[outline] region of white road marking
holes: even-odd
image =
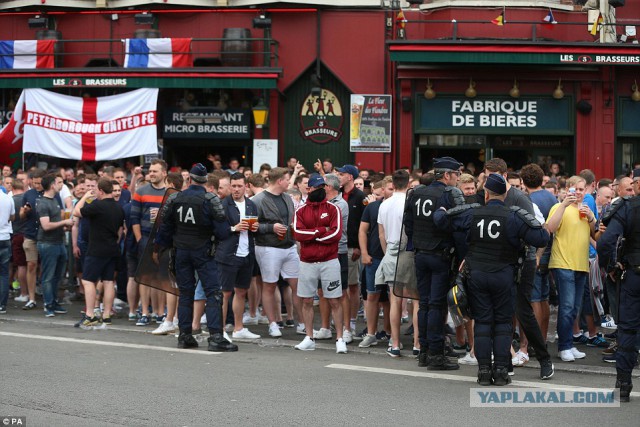
[[[477,383],[477,377],[462,376],[432,372],[425,372],[372,367],[341,364],[328,364],[326,368],[365,372],[426,378],[441,379],[452,381]],[[549,381],[541,382],[512,380],[511,386],[517,386],[535,388],[539,388],[555,390],[564,390],[579,391],[587,389],[590,390],[596,390],[592,387],[586,387],[557,384]],[[640,392],[632,392],[630,396],[640,397]],[[601,391],[609,391],[612,389],[602,388]]]
[[[127,348],[149,350],[162,351],[174,353],[180,353],[202,355],[219,355],[221,352],[200,351],[192,349],[183,349],[163,347],[147,345],[122,343],[103,341],[79,339],[73,338],[59,337],[17,333],[5,332],[0,332],[0,336],[6,336],[18,338],[35,339],[82,344]]]

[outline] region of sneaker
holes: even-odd
[[[227,332],[233,332],[235,327],[234,326],[233,324],[226,324],[224,328],[224,331]]]
[[[455,341],[452,345],[452,347],[455,352],[464,353],[468,353],[470,350],[467,344],[468,343],[465,343],[461,345],[456,342]]]
[[[166,315],[158,315],[160,316],[155,316],[155,323],[157,324],[161,324],[165,321],[166,317]]]
[[[418,357],[420,353],[420,349],[416,347],[413,347],[412,354],[415,358],[419,358]]]
[[[354,336],[354,339],[357,340],[361,340],[365,338],[368,334],[368,330],[366,326],[361,332]]]
[[[581,333],[580,335],[576,337],[574,334],[573,339],[573,343],[576,344],[587,344],[589,341],[588,337]]]
[[[29,300],[23,307],[22,309],[25,310],[30,310],[36,308],[37,305],[35,301],[31,300]]]
[[[129,313],[128,316],[128,321],[136,321],[138,320],[138,316],[137,313]]]
[[[55,317],[55,313],[54,310],[46,308],[44,309],[45,315],[45,317]]]
[[[546,380],[551,378],[554,374],[554,366],[550,359],[548,359],[540,362],[540,377],[542,380]]]
[[[477,366],[478,362],[476,358],[470,353],[466,353],[466,355],[458,360],[459,364],[466,365],[470,365]]]
[[[269,335],[272,337],[280,337],[282,336],[282,332],[281,332],[279,327],[278,326],[275,322],[272,322],[269,326]]]
[[[397,358],[401,357],[400,349],[396,347],[396,348],[389,347],[387,350],[387,354],[391,357],[393,358]]]
[[[103,324],[106,325],[110,325],[112,324],[112,320],[111,317],[101,318]]]
[[[353,336],[351,332],[347,330],[343,330],[343,339],[346,344],[353,342]]]
[[[67,314],[67,310],[63,307],[60,305],[56,303],[54,306],[54,309],[53,309],[56,314]]]
[[[29,296],[27,295],[21,295],[14,298],[14,301],[19,302],[28,302],[29,300]]]
[[[602,354],[606,356],[615,354],[617,351],[617,347],[618,349],[617,343],[613,342],[609,347],[601,352]]]
[[[170,333],[175,333],[176,329],[173,324],[173,322],[167,322],[165,321],[159,326],[154,330],[151,333],[154,335],[166,335]]]
[[[401,324],[405,324],[409,322],[409,316],[405,316],[401,317]]]
[[[269,324],[269,321],[267,316],[264,316],[258,313],[257,312],[258,324],[267,325]]]
[[[257,339],[261,338],[261,336],[257,334],[251,332],[246,328],[244,328],[238,331],[233,331],[232,336],[233,339],[248,339],[250,340]]]
[[[574,362],[575,360],[575,358],[571,350],[562,350],[558,354],[562,361],[567,362]]]
[[[378,342],[375,335],[371,335],[367,334],[362,340],[359,345],[360,348],[367,348],[373,346],[377,346]]]
[[[609,339],[617,340],[617,328],[615,331],[610,333],[604,334],[604,338]]]
[[[346,354],[347,352],[347,348],[345,340],[341,338],[336,340],[336,353],[339,354]]]
[[[303,351],[311,351],[315,350],[316,346],[316,345],[315,341],[307,336],[306,336],[303,341],[294,347],[295,349]]]
[[[192,334],[193,336],[197,335],[201,335],[203,333],[202,328],[192,329]]]
[[[586,357],[586,354],[577,350],[575,347],[572,347],[570,351],[571,351],[575,359],[581,359]]]
[[[529,362],[529,355],[526,353],[521,352],[523,351],[518,351],[515,356],[512,360],[513,365],[517,367],[523,366],[527,363]]]
[[[390,335],[386,333],[387,332],[383,330],[376,333],[376,339],[379,341],[389,341],[391,337]]]
[[[253,317],[252,317],[247,313],[246,312],[243,316],[243,324],[245,325],[249,325],[253,326],[254,325],[258,325],[258,322],[259,320],[257,316]]]
[[[296,328],[296,334],[305,335],[306,335],[306,329],[304,324],[303,323],[299,323]]]
[[[588,341],[587,346],[592,347],[608,348],[609,346],[609,342],[604,339],[601,333],[598,333],[597,335],[588,339]]]
[[[616,363],[616,354],[614,353],[612,354],[610,354],[603,356],[602,361],[608,363]]]
[[[148,315],[143,315],[137,320],[136,325],[137,326],[147,326],[150,324],[150,320]]]
[[[6,307],[4,306],[0,306],[0,314],[6,314],[7,310],[6,312]]]
[[[296,325],[295,324],[294,320],[290,319],[288,319],[287,321],[286,319],[284,326],[287,328],[292,328]]]
[[[315,329],[313,332],[313,338],[323,340],[332,338],[332,333],[330,329],[322,328],[321,329],[316,331]]]
[[[618,327],[617,326],[613,318],[609,315],[602,317],[601,327],[603,328],[610,329],[615,329]]]
[[[83,329],[88,330],[90,330],[99,325],[100,321],[100,319],[94,316],[95,317],[90,318],[85,316],[79,326]]]

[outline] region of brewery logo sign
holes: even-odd
[[[305,98],[301,107],[300,118],[301,125],[300,130],[300,134],[303,139],[322,144],[337,141],[342,137],[343,115],[342,107],[338,98],[332,91],[322,88],[319,96],[314,96],[310,94]]]

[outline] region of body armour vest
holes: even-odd
[[[514,248],[508,241],[506,232],[508,219],[511,213],[508,207],[492,205],[475,208],[469,232],[470,239],[468,252],[466,259],[471,269],[487,272],[493,272],[498,271],[508,265],[518,263],[518,248]]]
[[[204,193],[200,195],[189,195],[179,194],[174,201],[172,208],[176,227],[173,239],[175,247],[182,249],[196,249],[201,247],[206,243],[210,241],[213,232],[211,220],[204,215],[204,205],[207,201]]]
[[[433,214],[440,206],[439,204],[443,193],[445,192],[445,187],[440,185],[431,185],[416,189],[413,194],[410,201],[413,218],[413,243],[416,250],[435,250],[443,247],[442,243],[446,243],[452,246],[450,234],[436,227],[433,221]]]
[[[640,221],[640,197],[633,197],[626,202],[628,205],[628,212],[631,214],[625,219],[631,223],[631,235],[626,237],[626,241],[624,249],[624,257],[628,263],[635,267],[640,265],[640,227],[638,227],[638,221]]]

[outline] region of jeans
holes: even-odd
[[[581,308],[584,297],[584,290],[588,280],[588,273],[575,271],[566,269],[552,269],[558,293],[558,323],[557,327],[558,335],[558,351],[570,350],[573,346],[573,324]]]
[[[11,243],[10,239],[5,241],[0,241],[0,307],[6,307],[8,302],[9,290],[9,264],[11,252]]]
[[[417,252],[415,256],[415,263],[418,293],[419,293],[418,328],[419,339],[422,349],[428,349],[434,354],[442,352],[444,347],[444,315],[446,308],[446,298],[449,287],[449,262],[439,255]]]
[[[59,284],[66,265],[67,257],[66,249],[63,243],[44,243],[38,242],[37,247],[41,263],[41,284],[45,308],[53,310],[57,302],[57,293]]]

